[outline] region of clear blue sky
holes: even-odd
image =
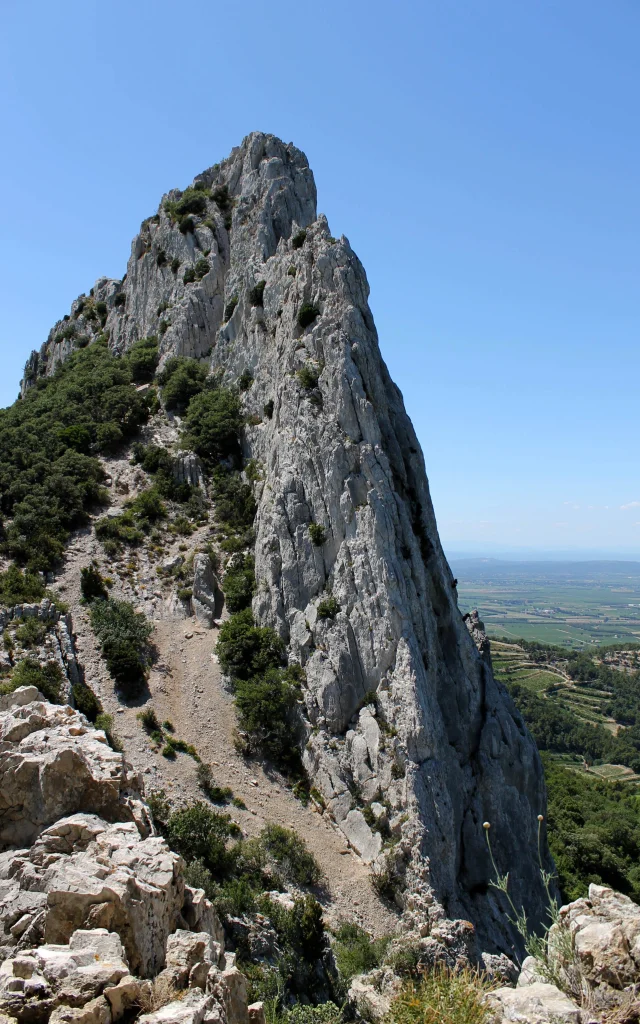
[[[304,149],[316,174],[320,211],[327,213],[333,234],[345,233],[366,266],[383,354],[402,391],[424,449],[441,534],[448,549],[487,551],[512,547],[640,552],[640,485],[637,411],[639,382],[640,160],[640,6],[636,0],[534,0],[423,0],[414,2],[269,0],[181,5],[160,0],[3,1],[0,16],[3,160],[0,164],[1,405],[13,400],[27,353],[42,343],[51,325],[98,276],[123,274],[132,237],[163,194],[221,158],[252,129],[272,132]]]

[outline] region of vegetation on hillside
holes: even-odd
[[[39,377],[23,398],[0,412],[0,512],[10,520],[2,536],[1,547],[5,554],[34,570],[48,570],[62,554],[69,531],[85,522],[89,508],[107,501],[107,493],[102,486],[104,474],[96,455],[112,451],[125,440],[133,436],[148,416],[148,401],[132,386],[138,350],[142,343],[136,343],[126,357],[116,357],[108,349],[106,336],[102,335],[91,345],[75,352],[49,377]]]
[[[536,642],[521,641],[515,646],[511,640],[505,650],[495,643],[494,657],[498,678],[505,683],[542,753],[548,792],[548,840],[556,865],[564,901],[584,895],[590,882],[610,885],[640,903],[640,792],[629,772],[629,781],[606,781],[611,768],[602,767],[603,779],[595,775],[599,765],[621,765],[640,773],[640,672],[617,670],[606,663],[608,649],[592,652],[570,652]],[[617,730],[606,727],[607,717],[622,724]]]

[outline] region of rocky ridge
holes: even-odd
[[[314,178],[303,153],[271,136],[254,132],[225,160],[197,177],[193,212],[178,218],[174,213],[183,193],[171,191],[135,239],[124,280],[101,279],[54,328],[46,344],[26,364],[24,387],[104,331],[114,352],[124,352],[135,340],[153,334],[159,338],[162,356],[183,355],[202,359],[229,384],[245,373],[252,383],[243,396],[243,450],[261,469],[253,484],[257,501],[255,560],[258,589],[252,605],[256,619],[277,629],[306,674],[303,715],[305,767],[328,812],[366,863],[397,878],[408,926],[428,931],[447,917],[471,918],[485,948],[511,949],[515,937],[488,883],[491,871],[482,829],[482,820],[491,819],[496,857],[502,870],[510,870],[513,899],[540,921],[544,896],[535,855],[537,815],[545,810],[544,781],[536,749],[509,697],[493,679],[489,656],[477,647],[458,610],[454,582],[439,541],[420,445],[380,355],[364,270],[346,238],[332,238],[325,216],[317,216]],[[390,826],[400,841],[388,849],[363,810],[379,804],[383,793]],[[332,619],[318,616],[319,601],[331,595],[340,608]],[[323,543],[313,544],[310,525],[321,527]]]
[[[0,867],[0,1017],[3,1021],[105,1024],[134,1016],[148,1024],[169,1021],[239,1024],[263,1020],[261,1004],[248,1008],[245,979],[235,966],[234,955],[225,953],[224,932],[213,907],[201,891],[185,885],[182,860],[154,831],[140,788],[122,754],[111,749],[104,734],[68,705],[51,705],[32,687],[22,687],[5,697],[0,715],[0,772],[2,776]]]

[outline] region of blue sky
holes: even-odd
[[[381,347],[423,444],[441,536],[448,549],[471,551],[526,549],[640,553],[640,479],[636,413],[639,376],[640,146],[638,131],[640,8],[636,0],[515,3],[511,0],[342,1],[317,4],[272,0],[180,6],[160,0],[46,3],[41,0],[3,0],[0,16],[0,63],[2,135],[0,245],[0,405],[13,401],[28,351],[42,343],[51,325],[98,276],[124,273],[131,239],[162,194],[223,157],[251,130],[270,131],[306,151],[316,177],[320,205],[334,234],[345,233],[367,269]]]

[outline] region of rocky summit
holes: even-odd
[[[270,135],[253,133],[225,160],[163,197],[157,212],[141,224],[123,280],[99,279],[26,362],[21,398],[0,423],[4,526],[0,583],[0,779],[0,1021],[262,1024],[265,1006],[322,1003],[374,1022],[389,1014],[406,977],[440,965],[457,977],[479,969],[492,984],[477,1020],[598,1021],[632,1006],[640,974],[636,905],[603,886],[558,912],[545,833],[546,796],[541,761],[520,714],[493,675],[489,644],[477,614],[460,614],[455,581],[441,548],[420,445],[380,353],[364,269],[345,237],[334,237],[317,209],[314,178],[303,153]],[[515,914],[526,915],[529,934],[554,924],[528,961]]]

